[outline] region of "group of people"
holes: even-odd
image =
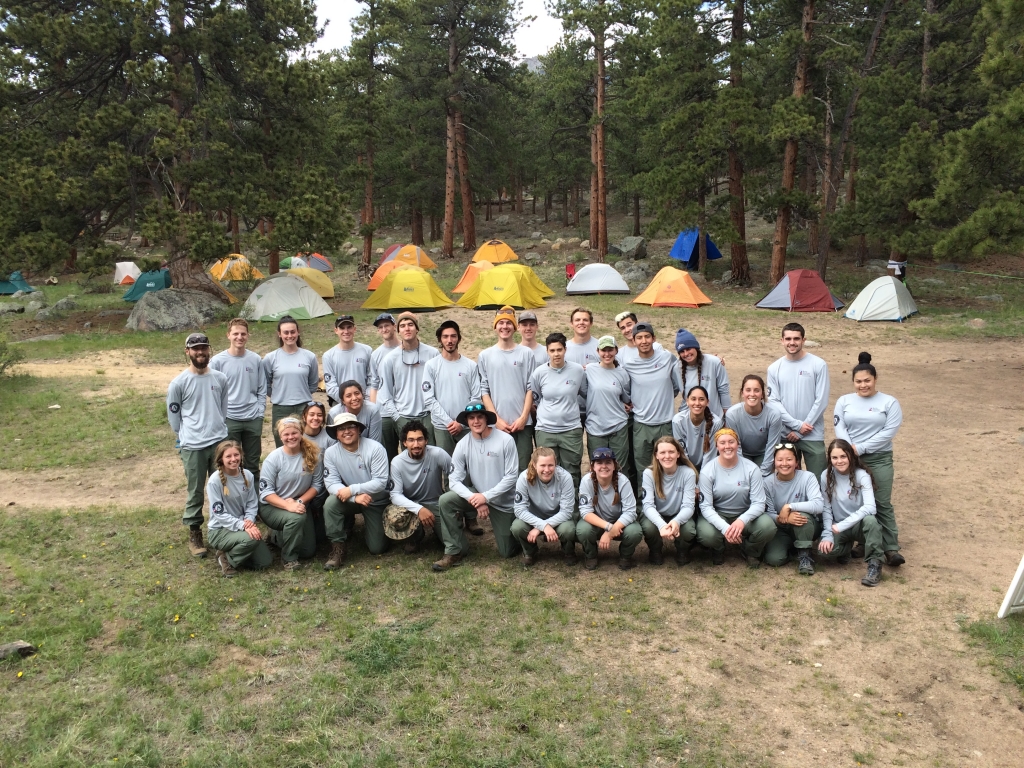
[[[824,423],[830,384],[827,364],[804,348],[804,327],[790,322],[781,331],[785,354],[760,374],[745,375],[734,405],[723,358],[703,352],[697,338],[685,328],[675,333],[675,355],[658,343],[654,327],[626,311],[614,318],[622,338],[591,336],[592,312],[580,307],[570,313],[571,337],[556,330],[539,342],[537,314],[503,306],[492,319],[497,342],[473,360],[462,354],[459,323],[447,319],[436,328],[437,348],[420,340],[420,319],[413,313],[381,314],[373,322],[383,342],[375,349],[355,341],[355,318],[345,314],[334,320],[338,343],[322,355],[322,370],[328,405],[314,400],[322,371],[315,354],[303,347],[298,322],[286,316],[277,323],[278,348],[261,358],[247,348],[249,324],[239,317],[228,324],[228,349],[214,356],[206,335],[191,333],[185,343],[189,366],[168,387],[167,410],[187,476],[186,523],[193,555],[207,556],[202,530],[204,497],[209,501],[208,541],[225,576],[234,576],[240,566],[264,568],[273,562],[266,538],[272,537],[287,571],[315,555],[318,545],[329,546],[325,570],[342,567],[356,516],[362,515],[365,546],[376,555],[398,542],[414,554],[432,531],[444,552],[431,568],[446,572],[470,554],[469,537],[483,535],[480,521],[489,519],[499,554],[533,566],[544,542],[561,547],[566,566],[576,564],[579,542],[587,570],[597,569],[601,554],[617,549],[619,568],[630,569],[640,540],[646,541],[650,564],[661,565],[669,545],[679,566],[689,563],[694,544],[709,550],[712,563],[722,564],[727,543],[737,545],[750,567],[781,566],[795,557],[799,574],[814,574],[815,555],[847,562],[856,554],[866,560],[865,586],[878,585],[883,563],[895,568],[904,563],[891,499],[893,476],[892,441],[903,420],[897,399],[877,391],[878,374],[864,352],[852,374],[853,392],[838,398],[833,414],[834,439],[826,447]],[[275,448],[260,465],[265,407],[269,397]],[[586,445],[591,470],[581,474]]]

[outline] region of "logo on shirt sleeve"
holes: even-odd
[[[450,474],[454,473],[454,464],[450,462],[447,469],[447,473]]]
[[[215,514],[219,514],[223,512],[224,506],[222,502],[218,501],[212,505],[211,511]]]
[[[269,487],[269,483],[266,479],[261,479],[259,485],[259,487],[261,492],[267,490]]]
[[[180,403],[170,403],[169,408],[170,412],[176,414],[180,412]]]
[[[646,493],[646,489],[642,487],[639,491],[639,498],[641,501],[645,499]]]
[[[394,487],[394,480],[389,478],[386,484],[385,490],[390,492]]]
[[[585,494],[581,494],[579,497],[579,503],[581,507],[589,504],[590,500],[589,496]]]
[[[423,381],[422,385],[421,386],[422,391],[427,392],[431,390],[431,383],[428,381]]]
[[[524,501],[524,497],[522,493],[520,492],[516,492],[515,495],[515,503],[521,503]]]
[[[329,373],[325,373],[324,376],[324,381],[329,383],[332,379],[332,375]]]

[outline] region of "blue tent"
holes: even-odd
[[[687,269],[693,271],[697,269],[699,260],[698,235],[698,228],[692,228],[679,234],[669,254],[671,258],[684,262]],[[722,258],[722,254],[709,235],[706,239],[707,257],[709,261]]]
[[[142,273],[123,296],[123,300],[130,302],[137,302],[144,295],[149,292],[162,290],[172,287],[171,279],[167,268]]]
[[[9,280],[5,281],[0,280],[0,295],[10,295],[15,293],[20,290],[26,293],[33,292],[37,290],[31,286],[24,280],[20,271],[16,271],[10,274]]]

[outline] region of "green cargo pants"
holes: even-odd
[[[894,509],[891,502],[894,473],[893,458],[891,450],[860,456],[861,460],[871,473],[875,482],[876,519],[882,530],[882,547],[885,552],[900,550],[898,539],[898,529]]]
[[[743,528],[741,548],[746,557],[760,558],[766,546],[776,534],[776,526],[770,515],[762,514]],[[724,534],[702,516],[696,522],[696,533],[698,542],[703,546],[715,552],[723,552],[726,544]],[[731,525],[740,515],[720,515],[726,523]]]
[[[527,539],[529,534],[534,528],[521,519],[516,518],[511,525],[511,533],[519,542],[525,555],[537,556],[539,549],[539,543],[548,541],[546,536],[540,535],[535,543],[530,543]],[[571,519],[562,523],[555,528],[564,555],[574,555],[575,551],[576,535],[575,536],[576,523]]]
[[[576,537],[581,545],[586,559],[597,559],[599,555],[598,541],[605,532],[603,529],[594,526],[581,518],[576,524]],[[643,532],[639,523],[634,522],[626,526],[618,538],[619,543],[618,556],[623,559],[631,558],[643,537]]]
[[[884,557],[883,546],[882,528],[874,516],[868,515],[854,526],[837,534],[833,534],[834,540],[833,550],[825,557],[841,557],[845,555],[849,555],[855,542],[862,541],[864,545],[865,561],[876,560],[882,561]]]
[[[621,470],[629,479],[635,494],[637,486],[636,476],[631,447],[630,428],[628,423],[617,431],[606,435],[595,435],[587,433],[587,450],[590,455],[596,448],[605,447],[609,448],[614,452]]]
[[[386,450],[389,466],[391,462],[400,451],[399,446],[399,439],[400,434],[398,429],[396,420],[389,417],[382,417],[382,443]]]
[[[522,430],[510,434],[516,443],[519,465],[519,471],[522,472],[526,470],[532,455],[535,430],[534,425],[527,425]]]
[[[664,424],[650,425],[643,424],[638,421],[634,421],[633,430],[633,441],[634,465],[637,479],[642,478],[644,469],[649,467],[653,453],[654,442],[661,436],[672,436],[672,427],[670,422]],[[620,468],[624,462],[619,460]]]
[[[445,554],[460,554],[464,556],[470,552],[463,524],[460,518],[471,517],[477,514],[476,509],[454,491],[449,491],[442,495],[439,502],[441,534],[445,547]],[[489,504],[489,518],[494,534],[498,552],[501,557],[510,558],[519,552],[519,544],[510,532],[515,517],[511,511],[499,509]],[[476,492],[471,486],[467,487]]]
[[[271,409],[272,431],[276,447],[282,447],[282,442],[277,431],[277,424],[279,420],[289,416],[293,416],[301,421],[301,415],[306,403],[302,403],[295,405],[279,405],[273,404]]]
[[[556,464],[569,472],[573,479],[574,487],[578,491],[581,475],[581,465],[583,453],[583,431],[581,427],[570,431],[555,433],[536,430],[534,436],[536,447],[547,447],[553,449],[555,453]]]
[[[816,479],[820,480],[821,473],[826,469],[827,463],[827,458],[825,454],[825,443],[822,441],[810,441],[802,439],[793,444],[796,448],[798,461],[802,458],[805,470],[812,473]]]
[[[187,498],[182,521],[185,526],[201,526],[204,520],[203,511],[205,492],[205,486],[209,476],[215,472],[214,458],[216,443],[209,446],[195,450],[191,450],[183,448],[179,449],[179,454],[184,466],[184,471],[187,483]]]
[[[279,532],[282,560],[287,562],[311,558],[316,554],[315,530],[313,517],[309,514],[298,514],[261,502],[259,506],[259,517],[270,528]]]
[[[436,445],[436,438],[429,412],[416,417],[397,417],[395,420],[395,427],[398,438],[398,453],[405,449],[401,442],[401,432],[405,425],[412,421],[419,421],[423,424],[426,431],[425,435],[428,445]]]
[[[453,437],[446,428],[440,428],[432,424],[433,432],[434,444],[438,447],[442,448],[449,456],[453,456],[456,445],[469,434],[469,429],[464,427],[457,437]]]
[[[331,542],[343,543],[347,541],[348,534],[352,527],[351,522],[356,514],[363,514],[365,543],[370,553],[375,555],[383,553],[390,547],[390,541],[384,532],[383,515],[388,503],[387,499],[373,503],[365,507],[352,501],[343,502],[335,495],[330,495],[324,503],[324,518],[327,537]]]
[[[243,467],[252,473],[257,489],[259,485],[260,465],[262,451],[262,434],[264,422],[263,418],[241,421],[228,418],[226,422],[228,430],[228,439],[235,440],[241,444],[243,456]]]
[[[252,539],[246,531],[233,531],[223,528],[213,528],[208,530],[208,543],[213,549],[224,551],[231,566],[235,568],[246,566],[258,570],[262,570],[270,566],[273,561],[273,556],[265,541]]]
[[[777,568],[789,562],[791,549],[802,550],[810,550],[813,546],[813,541],[821,536],[822,524],[820,516],[805,513],[801,513],[807,518],[807,522],[800,526],[776,523],[777,531],[775,537],[768,542],[764,551],[764,563]]]
[[[645,516],[639,519],[639,522],[650,554],[660,553],[664,550],[665,539],[661,536],[659,527]],[[696,514],[680,527],[680,535],[675,541],[675,549],[678,556],[686,556],[696,536]]]

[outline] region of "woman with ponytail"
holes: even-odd
[[[724,426],[724,419],[713,411],[709,406],[708,391],[702,386],[696,386],[688,390],[685,402],[686,409],[676,414],[672,422],[673,437],[679,442],[695,469],[699,471],[704,464],[714,459],[717,454],[712,436]]]
[[[628,570],[634,567],[632,556],[644,534],[637,520],[636,500],[627,476],[620,472],[615,453],[607,447],[599,447],[591,453],[591,472],[583,478],[580,484],[579,503],[580,519],[576,526],[576,536],[584,552],[586,570],[595,570],[598,566],[599,551],[609,551],[612,541],[619,540],[619,569]]]
[[[681,366],[681,375],[684,391],[688,392],[694,387],[703,387],[708,396],[709,408],[716,417],[723,417],[731,404],[728,376],[721,358],[702,352],[698,341],[692,333],[685,329],[679,329],[676,336],[675,345]]]
[[[875,496],[877,520],[882,529],[884,556],[887,564],[895,568],[906,562],[899,550],[897,522],[891,500],[894,471],[892,442],[901,425],[903,417],[900,405],[896,399],[877,390],[877,371],[871,363],[872,355],[862,351],[852,374],[854,393],[841,396],[837,401],[834,411],[834,429],[836,438],[849,442],[863,465],[869,469],[876,485]]]
[[[208,480],[206,490],[210,511],[208,536],[210,545],[216,550],[216,558],[224,576],[230,579],[238,574],[236,569],[244,563],[257,570],[268,568],[273,558],[255,522],[258,509],[258,497],[253,475],[249,470],[241,468],[244,460],[240,443],[234,440],[224,440],[216,446],[214,457],[216,471]]]

